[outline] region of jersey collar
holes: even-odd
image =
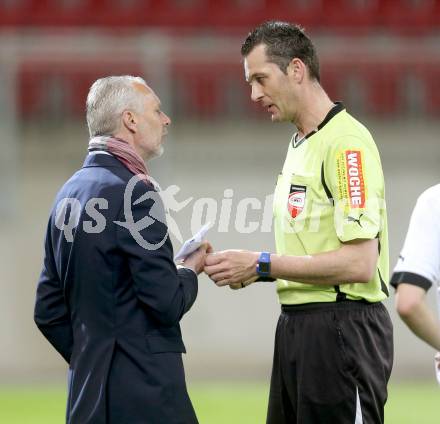
[[[294,133],[291,140],[292,145],[294,148],[298,147],[307,139],[323,128],[330,120],[340,112],[345,109],[344,105],[340,102],[335,102],[334,106],[331,109],[327,114],[322,122],[318,125],[317,129],[312,131],[303,137],[299,138],[298,132]]]

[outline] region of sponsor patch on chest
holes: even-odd
[[[306,190],[307,190],[306,186],[296,185],[292,184],[290,187],[287,205],[289,213],[292,218],[296,218],[303,210],[305,206],[306,196]]]

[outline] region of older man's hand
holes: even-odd
[[[242,250],[226,250],[208,254],[205,259],[205,265],[204,270],[207,275],[214,281],[217,286],[224,286],[228,285],[235,289],[244,287],[254,282],[258,277],[256,269],[260,254],[260,252],[254,252]]]

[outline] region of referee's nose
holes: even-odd
[[[251,87],[251,97],[252,101],[257,102],[261,101],[261,100],[263,97],[263,93],[260,86],[257,84],[253,83]]]

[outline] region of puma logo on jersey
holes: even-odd
[[[350,222],[354,222],[358,223],[361,228],[362,228],[362,224],[361,224],[360,220],[363,215],[362,213],[357,220],[356,218],[355,218],[351,216],[347,216],[347,220]]]
[[[346,159],[347,175],[348,192],[350,201],[350,206],[353,208],[364,208],[365,204],[365,191],[363,174],[361,152],[359,151],[346,151],[345,154]]]

